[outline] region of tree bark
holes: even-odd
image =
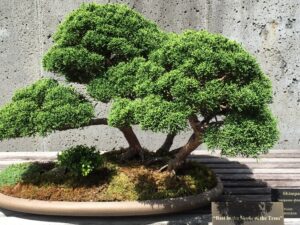
[[[194,151],[199,145],[203,143],[203,136],[204,128],[206,124],[206,122],[200,122],[197,117],[196,115],[192,115],[189,119],[189,122],[194,132],[191,136],[186,144],[180,148],[173,159],[169,160],[167,169],[169,172],[174,171],[180,167],[185,161],[192,151]],[[207,120],[202,120],[205,121]]]
[[[156,152],[157,154],[162,155],[166,155],[168,154],[171,147],[173,143],[174,137],[175,139],[176,134],[169,133],[168,135],[167,133],[167,136],[163,144]]]
[[[141,155],[140,156],[143,160],[144,155],[143,154],[143,150],[138,139],[133,130],[130,126],[125,127],[119,128],[119,129],[123,134],[129,145],[128,151],[124,154],[122,158],[125,160],[129,159],[137,155]],[[108,122],[107,118],[93,118],[87,125],[81,126],[83,127],[99,125],[108,125]],[[72,129],[76,129],[66,126],[58,130],[60,130],[60,131]]]
[[[94,118],[90,120],[88,124],[81,126],[84,127],[98,125],[108,125],[108,123],[107,118]],[[66,126],[59,128],[58,131],[70,130],[71,129],[76,129],[76,128],[68,126]]]
[[[193,151],[201,144],[202,144],[202,138],[199,134],[193,133],[186,144],[180,148],[180,149],[173,159],[169,160],[168,165],[168,171],[173,171],[177,169],[184,163],[186,159],[190,154]]]
[[[127,141],[129,145],[128,151],[124,153],[122,157],[122,160],[127,160],[132,158],[138,155],[144,160],[143,149],[139,141],[132,128],[133,127],[128,126],[126,127],[119,128],[120,130],[123,134]]]
[[[94,118],[90,121],[89,126],[96,125],[108,125],[108,123],[107,118]]]

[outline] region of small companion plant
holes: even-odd
[[[59,153],[57,159],[58,157],[58,164],[63,167],[65,167],[71,171],[74,175],[79,176],[86,176],[93,172],[103,164],[103,160],[99,152],[97,152],[95,147],[90,148],[86,146],[78,145],[80,146],[73,147]]]

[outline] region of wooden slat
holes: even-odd
[[[298,218],[287,218],[285,219],[284,220],[284,225],[299,225],[300,223],[300,219]]]
[[[300,168],[300,164],[298,163],[284,163],[286,162],[278,163],[242,163],[244,164],[237,163],[233,163],[230,162],[226,163],[210,163],[204,164],[210,168],[217,168],[215,169],[222,168],[252,168],[250,169],[258,168],[256,169],[263,168],[269,169],[272,168],[282,169],[289,168]]]
[[[7,161],[24,161],[28,160],[33,161],[52,161],[57,159],[53,157],[21,157],[17,158],[7,157],[9,158],[4,158],[0,159],[0,162]]]
[[[271,201],[271,195],[223,195],[217,200],[222,201]]]
[[[205,164],[202,164],[210,168],[214,168],[216,169],[221,168],[225,168],[223,169],[228,168],[249,168],[248,166],[244,164],[234,163],[209,163]]]
[[[271,192],[271,188],[269,187],[229,187],[225,187],[224,190],[224,194],[248,194],[246,195],[255,194],[270,194]]]
[[[44,162],[44,160],[12,160],[8,161],[8,160],[6,161],[0,161],[0,166],[6,166],[16,163],[20,163],[33,162],[37,161],[42,162]],[[46,161],[48,161],[47,159]]]
[[[300,169],[296,168],[292,169],[276,169],[278,168],[270,169],[264,169],[266,168],[260,169],[241,169],[237,168],[229,169],[225,168],[227,169],[213,169],[214,172],[218,174],[300,174]]]
[[[260,159],[248,158],[217,158],[208,156],[206,157],[199,157],[189,158],[193,161],[195,161],[201,163],[222,163],[231,161],[232,162],[237,162],[242,164],[245,163],[279,163],[283,162],[288,163],[300,163],[300,158],[264,158]]]
[[[293,158],[300,158],[300,150],[298,153],[288,154],[285,153],[271,154],[262,155],[258,158],[291,158],[291,154]]]
[[[253,179],[268,180],[299,180],[300,182],[300,174],[218,174],[219,177],[223,180],[249,180]]]
[[[268,186],[266,182],[259,180],[250,180],[252,181],[246,180],[235,180],[233,181],[223,180],[223,183],[224,187],[266,187]]]
[[[296,189],[296,188],[300,189],[300,181],[293,181],[277,180],[279,181],[269,180],[265,181],[259,180],[224,180],[222,181],[225,188],[236,187],[254,187],[252,188],[261,187],[265,187],[276,188],[287,187],[292,189]]]
[[[30,159],[32,160],[35,159],[55,159],[57,155],[57,152],[0,152],[0,162],[1,160],[18,159],[26,160]]]
[[[300,149],[291,149],[289,150],[270,150],[267,154],[263,154],[259,157],[262,157],[272,155],[278,155],[282,154],[291,156],[291,154],[300,154]],[[191,155],[206,155],[221,156],[221,151],[219,150],[212,151],[204,150],[195,150],[197,151],[193,151]]]

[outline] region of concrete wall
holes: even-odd
[[[97,0],[98,3],[118,2],[128,4],[149,18],[155,21],[165,30],[179,32],[185,29],[206,29],[212,32],[217,32],[242,43],[249,51],[255,55],[265,72],[271,77],[274,87],[274,101],[271,107],[279,120],[279,128],[281,132],[281,138],[275,149],[299,149],[300,139],[300,74],[299,70],[300,62],[300,0],[178,0],[127,0],[105,1]],[[40,62],[43,54],[52,44],[51,35],[55,30],[57,26],[67,13],[79,6],[81,2],[91,2],[80,0],[0,0],[0,105],[9,102],[15,90],[30,84],[44,76],[54,76],[43,72]],[[115,147],[126,145],[122,136],[117,129],[101,126],[55,133],[45,138],[25,138],[13,140],[7,140],[0,142],[0,151],[55,151],[78,143],[100,146],[101,149],[108,150]],[[141,131],[136,127],[140,140],[147,148],[156,149],[163,140],[164,135]],[[103,116],[108,111],[108,106],[97,104],[98,114]],[[176,137],[176,146],[182,144],[188,137],[189,133]]]

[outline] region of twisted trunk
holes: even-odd
[[[189,122],[194,132],[189,139],[187,143],[178,150],[173,159],[169,160],[167,170],[171,172],[172,171],[176,171],[185,161],[192,151],[194,151],[199,145],[203,143],[203,136],[204,128],[206,124],[206,120],[203,120],[201,123],[198,119],[196,115],[192,115],[189,119]]]
[[[158,155],[166,155],[168,154],[171,147],[173,143],[174,137],[175,139],[176,134],[169,133],[168,135],[167,133],[167,136],[163,144],[156,152]]]

